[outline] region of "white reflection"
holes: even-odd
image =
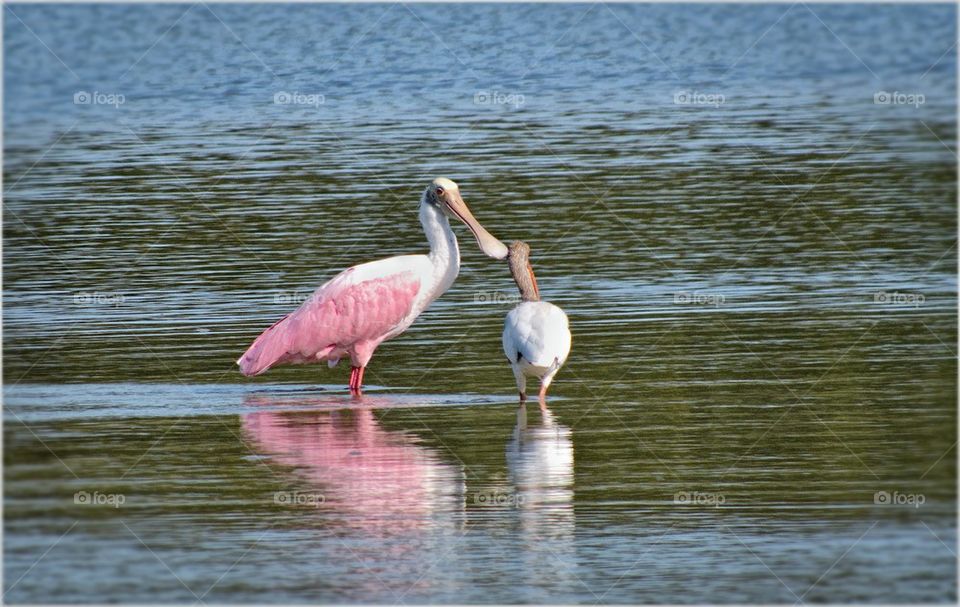
[[[518,495],[523,497],[518,503],[521,531],[525,539],[532,543],[546,539],[560,540],[560,543],[551,543],[544,545],[558,556],[570,549],[574,528],[573,490],[574,474],[574,452],[571,429],[555,421],[553,414],[542,404],[540,410],[541,419],[538,425],[528,425],[526,405],[518,407],[516,426],[506,450],[508,473]]]

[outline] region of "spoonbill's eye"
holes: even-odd
[[[444,189],[440,187],[438,187],[435,192],[437,196],[443,196],[444,192]]]

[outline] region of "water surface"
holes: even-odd
[[[160,5],[32,6],[4,7],[4,579],[8,602],[548,602],[553,603],[956,602],[956,59],[956,11],[952,6],[338,5]],[[575,345],[544,412],[535,404],[520,412],[498,338],[515,289],[505,267],[484,257],[459,225],[464,264],[457,283],[401,337],[381,347],[366,374],[369,390],[359,402],[345,394],[347,368],[292,367],[247,380],[233,362],[255,336],[333,274],[357,262],[426,249],[415,211],[419,192],[436,174],[455,178],[478,218],[499,238],[528,240],[542,293],[570,315]]]

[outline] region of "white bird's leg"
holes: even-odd
[[[545,378],[541,385],[538,397],[541,405],[545,405],[546,393],[550,383],[550,379]]]
[[[519,393],[519,396],[521,404],[526,401],[526,378],[519,367],[519,363],[512,365]]]
[[[547,390],[552,381],[553,378],[560,368],[559,360],[555,358],[555,360],[541,380],[541,385],[539,393],[539,400],[541,405],[545,405],[545,401]]]

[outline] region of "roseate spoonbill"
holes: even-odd
[[[354,395],[361,392],[364,371],[379,344],[404,332],[430,304],[450,287],[458,275],[460,264],[458,244],[447,217],[455,217],[467,225],[485,254],[496,259],[506,259],[509,250],[476,220],[462,198],[456,183],[446,178],[437,178],[424,190],[419,207],[419,217],[430,246],[428,255],[402,255],[363,264],[349,268],[318,288],[297,310],[285,316],[263,332],[237,362],[245,376],[257,375],[279,364],[300,364],[326,361],[332,369],[342,357],[349,355],[352,365],[349,387]]]
[[[522,302],[509,312],[506,318],[502,339],[504,352],[512,367],[516,380],[521,403],[526,400],[526,378],[530,376],[539,378],[541,382],[539,397],[541,403],[545,401],[546,392],[554,376],[565,362],[570,351],[572,339],[566,314],[556,305],[540,300],[537,284],[529,259],[530,249],[526,242],[516,241],[510,245],[508,256],[510,270],[521,294]]]

